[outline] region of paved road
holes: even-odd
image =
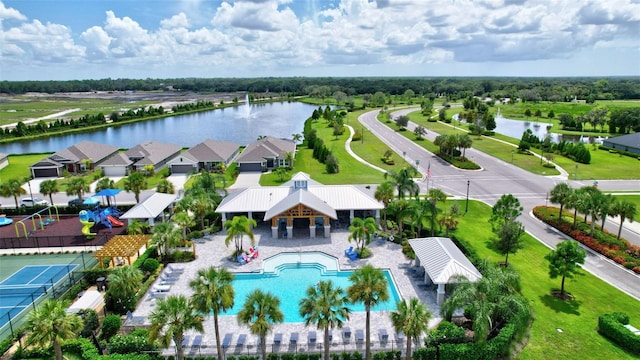
[[[466,151],[466,156],[481,166],[483,170],[475,171],[468,171],[457,169],[398,133],[376,119],[378,111],[371,111],[360,116],[359,121],[396,152],[414,165],[418,161],[418,168],[424,175],[430,163],[431,178],[418,183],[424,192],[429,187],[437,187],[451,195],[466,198],[468,192],[469,198],[479,200],[492,206],[504,194],[512,194],[519,199],[525,210],[518,220],[522,222],[527,232],[549,247],[553,247],[566,238],[530,215],[532,208],[547,202],[547,194],[557,183],[568,181],[572,187],[581,187],[589,184],[578,181],[569,181],[561,176],[546,177],[533,174],[472,148]],[[634,297],[640,300],[640,276],[620,267],[609,260],[588,250],[588,255],[583,268]],[[640,181],[599,181],[599,187],[604,190],[617,190],[640,191]],[[636,243],[640,243],[640,234],[625,229],[622,236]],[[394,117],[417,110],[416,109],[405,109],[393,113]],[[438,134],[428,130],[427,138],[432,141]],[[615,224],[609,224],[610,229],[617,231]],[[409,124],[410,132],[416,124]]]

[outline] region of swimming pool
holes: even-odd
[[[235,304],[233,308],[224,313],[224,315],[237,315],[250,292],[256,289],[271,293],[280,299],[281,303],[280,308],[284,315],[284,322],[290,323],[295,322],[303,322],[304,320],[299,314],[299,301],[305,297],[307,288],[321,281],[331,280],[336,287],[340,287],[345,291],[351,284],[349,277],[353,271],[346,271],[328,270],[326,266],[317,262],[310,262],[309,257],[298,255],[301,262],[281,263],[274,267],[274,272],[250,273],[236,274],[233,284],[235,292]],[[372,311],[395,311],[396,303],[401,299],[391,274],[388,270],[382,270],[388,282],[389,300],[376,306]],[[348,305],[352,312],[365,312],[364,306],[361,302]]]

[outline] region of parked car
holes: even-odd
[[[85,204],[85,199],[76,198],[69,201],[68,202],[68,206],[70,207],[89,208],[95,207],[95,206],[100,204],[100,202],[99,201],[91,203],[92,204]]]
[[[28,197],[30,198],[22,198],[21,201],[21,206],[25,207],[42,206],[48,206],[49,202],[40,198],[36,197],[32,198]]]

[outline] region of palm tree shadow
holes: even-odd
[[[580,315],[579,308],[582,302],[574,299],[568,300],[563,300],[554,296],[550,294],[546,294],[540,297],[541,302],[546,306],[553,310],[557,313],[563,313],[575,315]]]

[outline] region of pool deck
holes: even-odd
[[[259,248],[259,257],[244,265],[228,260],[233,248],[227,248],[224,244],[225,234],[211,235],[207,241],[196,245],[197,258],[193,262],[174,265],[185,270],[165,293],[169,295],[180,295],[191,296],[193,292],[187,283],[194,278],[198,270],[212,266],[222,266],[235,273],[261,271],[264,259],[282,252],[291,252],[320,251],[334,256],[338,259],[340,270],[354,270],[366,264],[390,270],[402,299],[417,297],[433,312],[433,317],[429,324],[431,328],[441,321],[434,288],[427,288],[422,279],[411,275],[412,262],[402,254],[400,245],[382,240],[373,240],[368,247],[374,255],[370,258],[351,261],[344,254],[344,250],[354,244],[347,241],[349,232],[345,230],[334,230],[329,238],[310,238],[272,239],[269,231],[262,229],[255,229],[255,243]],[[268,351],[288,352],[321,352],[324,334],[322,330],[305,327],[303,323],[285,323],[274,325],[273,330],[267,337]],[[221,340],[228,333],[233,335],[226,354],[252,354],[260,350],[257,337],[251,334],[247,326],[239,325],[235,316],[221,316],[219,319]],[[389,312],[371,312],[371,336],[372,348],[385,349],[398,348],[393,328],[389,316]],[[349,320],[344,325],[351,329],[352,334],[349,340],[343,338],[341,329],[334,329],[331,351],[360,350],[364,349],[364,342],[360,343],[355,337],[356,331],[365,329],[365,312],[351,313]],[[212,317],[206,317],[201,346],[197,349],[188,345],[184,353],[214,354],[216,350],[214,326]],[[147,293],[141,300],[133,314],[133,318],[124,324],[149,325],[147,317],[154,309],[156,300]],[[382,342],[378,335],[380,329],[385,329],[390,340]],[[309,344],[308,331],[316,331],[317,337],[315,344]],[[274,345],[274,336],[277,332],[282,334],[281,345]],[[237,345],[237,340],[241,333],[248,335],[243,345]],[[299,333],[299,338],[295,344],[291,344],[291,333]],[[245,237],[244,248],[249,249],[249,239]],[[170,348],[164,351],[170,356],[175,350]],[[188,332],[191,341],[197,333]],[[237,303],[245,299],[235,299]],[[401,349],[406,345],[402,342]]]

